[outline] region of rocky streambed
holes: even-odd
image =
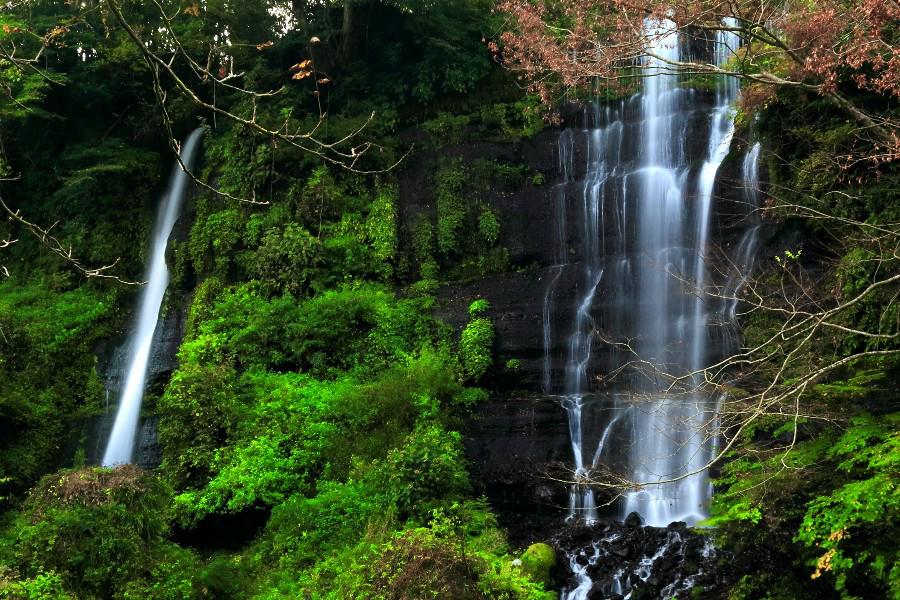
[[[642,600],[662,598],[711,598],[720,596],[725,588],[717,565],[728,558],[715,548],[710,537],[705,532],[690,528],[684,523],[674,523],[666,527],[643,527],[639,516],[633,512],[624,522],[602,520],[590,525],[582,524],[562,528],[550,542],[557,552],[559,564],[556,570],[556,583],[562,591],[561,598],[565,600]]]

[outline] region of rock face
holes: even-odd
[[[576,261],[581,243],[578,190],[566,190],[565,215],[555,214],[556,183],[560,176],[559,136],[562,129],[544,130],[532,140],[511,144],[474,144],[447,148],[445,153],[468,160],[490,158],[524,165],[528,171],[541,173],[546,183],[538,186],[529,181],[519,190],[487,193],[481,199],[496,209],[501,219],[501,242],[509,250],[510,270],[477,280],[446,285],[439,292],[438,317],[459,328],[468,320],[467,307],[474,298],[486,298],[492,304],[490,313],[496,324],[496,355],[501,365],[511,358],[521,362],[514,377],[499,373],[501,389],[540,390],[544,367],[543,322],[546,296],[555,278],[551,299],[551,370],[557,374],[563,369],[568,350],[568,337],[574,326],[575,305],[584,284]],[[731,254],[748,222],[748,208],[743,196],[741,161],[750,144],[739,131],[732,143],[732,152],[719,169],[714,192],[715,210],[711,216],[710,241],[707,260],[712,270],[726,277],[731,265]],[[428,172],[432,157],[424,156],[414,160],[401,176],[401,216],[408,229],[416,214],[434,211],[434,195]],[[699,109],[691,119],[690,134],[689,154],[696,157],[694,169],[698,169],[706,149],[704,145],[708,123],[702,108],[712,100],[701,92],[695,92]],[[609,371],[618,363],[599,339],[591,359],[593,372]],[[600,285],[591,312],[596,315],[609,314],[611,305],[621,295]],[[587,162],[585,140],[576,134],[573,139],[574,178],[583,177]],[[565,224],[565,244],[569,252],[567,269],[560,269],[556,239],[561,218]],[[568,123],[577,127],[589,117],[571,108]],[[610,218],[605,236],[610,241],[617,235]],[[712,339],[710,352],[717,352],[716,340]]]
[[[566,489],[551,477],[555,474],[560,475],[570,454],[565,413],[557,401],[536,395],[509,395],[496,398],[478,407],[477,413],[465,429],[465,448],[471,460],[471,472],[476,491],[485,494],[509,533],[513,544],[525,546],[538,539],[547,539],[562,523],[562,509],[567,501]]]

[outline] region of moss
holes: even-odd
[[[535,543],[528,547],[521,557],[523,571],[533,580],[545,583],[550,583],[550,572],[557,563],[557,558],[555,550],[546,543]]]
[[[459,252],[460,246],[460,237],[462,233],[466,215],[465,205],[463,199],[464,184],[466,173],[459,161],[455,161],[439,170],[435,178],[437,217],[437,246],[441,254],[445,256],[451,256]]]

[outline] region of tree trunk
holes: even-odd
[[[368,14],[368,2],[346,0],[344,6],[341,33],[340,57],[343,63],[348,64],[356,58],[364,38],[365,28],[365,20]]]

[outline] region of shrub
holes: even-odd
[[[367,238],[372,247],[374,256],[377,261],[376,270],[382,277],[387,278],[391,277],[393,273],[392,261],[395,259],[398,247],[396,198],[398,193],[396,187],[390,186],[379,188],[371,206],[366,222],[366,232]]]
[[[460,237],[466,216],[465,206],[462,198],[466,174],[460,162],[454,161],[438,171],[435,179],[437,218],[437,248],[444,255],[451,255],[459,251]]]
[[[99,341],[112,335],[118,323],[115,295],[103,296],[84,288],[58,293],[41,284],[9,280],[0,286],[0,422],[0,485],[8,485],[13,492],[24,491],[40,476],[61,464],[61,450],[71,438],[77,416],[99,410],[103,396],[103,386],[96,372],[96,356],[93,351]]]
[[[460,434],[456,432],[448,432],[438,424],[418,425],[399,447],[389,452],[380,470],[387,492],[397,507],[401,516],[412,516],[423,520],[438,501],[460,497],[469,487]]]
[[[160,414],[159,437],[164,460],[163,467],[170,480],[178,487],[197,485],[206,481],[210,475],[217,449],[226,442],[237,421],[237,416],[240,406],[235,371],[226,365],[200,364],[191,360],[183,361],[156,407]],[[179,355],[188,358],[184,351]]]
[[[483,299],[474,301],[469,309],[471,319],[462,332],[460,342],[460,353],[463,365],[463,374],[468,380],[476,381],[483,377],[493,362],[492,353],[494,338],[494,327],[492,321],[487,317],[477,316],[489,308],[489,303]]]
[[[41,572],[31,578],[23,580],[8,580],[0,571],[0,600],[78,600],[65,589],[62,579],[58,574]]]
[[[298,297],[306,291],[322,260],[322,248],[319,240],[300,225],[291,223],[280,229],[271,229],[265,234],[259,247],[250,259],[248,269],[251,275],[261,281],[264,288],[271,293],[287,293]]]
[[[218,273],[224,274],[231,262],[231,253],[239,245],[244,225],[241,213],[233,209],[226,209],[197,219],[192,228],[188,244],[188,249],[195,272],[204,273],[213,270]]]
[[[478,219],[478,226],[480,235],[488,245],[492,245],[496,243],[499,238],[500,230],[500,221],[496,214],[487,207],[483,207]]]
[[[456,600],[479,600],[487,598],[482,592],[478,584],[477,568],[473,560],[464,558],[453,544],[436,537],[427,529],[410,531],[399,536],[387,547],[374,567],[373,590],[377,598],[385,600],[417,600],[423,598],[452,598]]]
[[[161,480],[132,464],[113,468],[97,468],[65,471],[44,477],[33,490],[16,525],[16,558],[23,573],[31,577],[50,572],[60,573],[67,588],[80,595],[109,597],[131,580],[138,578],[146,566],[152,563],[151,557],[164,543],[169,527],[171,491]]]

